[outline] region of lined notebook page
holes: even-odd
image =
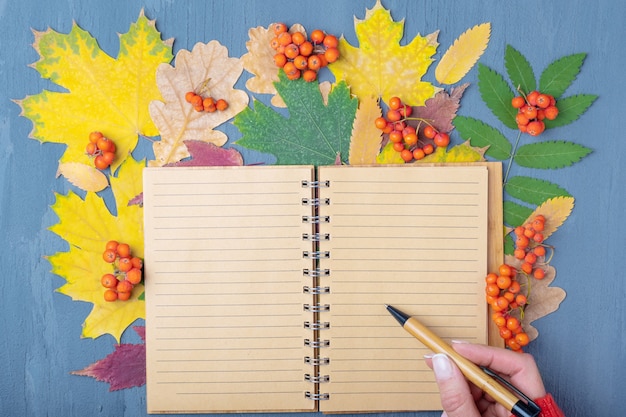
[[[303,260],[303,251],[311,249],[310,242],[303,241],[302,233],[310,233],[310,226],[302,223],[302,216],[312,212],[302,205],[302,198],[311,198],[311,190],[301,186],[301,179],[311,179],[312,167],[240,167],[236,168],[148,168],[144,170],[145,275],[146,289],[147,400],[149,413],[225,411],[226,412],[312,410],[316,402],[304,398],[304,392],[312,388],[302,376],[312,371],[302,358],[313,353],[303,346],[303,340],[312,336],[302,323],[311,318],[303,312],[303,304],[312,301],[303,292],[303,268],[311,268],[311,260]]]
[[[330,375],[330,382],[319,387],[330,394],[330,400],[321,402],[321,411],[333,412],[424,410],[441,409],[432,371],[424,364],[423,355],[429,351],[399,326],[386,310],[384,304],[393,305],[413,315],[445,339],[459,339],[487,343],[487,312],[484,297],[484,279],[487,263],[488,171],[485,166],[471,167],[332,167],[320,167],[320,180],[330,180],[330,187],[321,190],[321,196],[330,199],[330,206],[320,207],[321,214],[330,216],[330,223],[321,226],[323,233],[330,233],[330,238],[320,249],[330,251],[330,259],[324,260],[321,267],[331,269],[330,277],[322,278],[322,285],[330,285],[331,295],[323,295],[322,302],[331,304],[330,313],[322,313],[322,320],[331,322],[331,329],[323,331],[321,338],[331,340],[330,347],[320,353],[330,358],[330,364],[321,369],[321,373]]]

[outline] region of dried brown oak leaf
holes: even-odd
[[[150,114],[161,135],[161,140],[153,143],[155,160],[149,162],[149,166],[160,166],[177,162],[190,156],[184,140],[197,140],[221,146],[227,142],[227,134],[213,129],[231,119],[248,106],[249,98],[246,92],[233,88],[243,71],[241,59],[229,57],[227,48],[215,40],[206,44],[198,42],[191,51],[182,50],[177,53],[174,66],[163,64],[157,68],[156,81],[164,101],[154,101],[150,103]],[[211,96],[216,100],[223,99],[229,103],[227,110],[210,113],[196,111],[185,99],[186,92],[194,91],[204,97]]]

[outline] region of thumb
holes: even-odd
[[[437,385],[438,383],[443,408],[447,417],[480,417],[474,401],[467,381],[458,368],[448,356],[444,354],[435,354],[432,358],[432,363]]]

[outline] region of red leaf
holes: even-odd
[[[125,389],[144,385],[146,381],[146,368],[145,364],[146,356],[145,344],[123,344],[115,345],[115,350],[104,358],[92,364],[81,370],[71,372],[72,375],[88,376],[102,382],[106,382],[110,384],[110,391]],[[135,325],[134,329],[141,338],[145,341],[145,327]]]
[[[170,167],[191,166],[239,166],[243,165],[243,158],[237,150],[231,148],[227,149],[220,147],[208,142],[193,140],[184,141],[191,158],[186,160],[168,164],[164,166]]]
[[[460,105],[460,100],[465,90],[470,84],[465,84],[452,88],[450,95],[444,90],[439,91],[435,96],[427,100],[424,106],[414,108],[414,117],[421,118],[429,120],[438,131],[449,132],[454,128],[452,122]]]

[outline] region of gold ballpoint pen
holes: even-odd
[[[459,354],[453,348],[415,318],[387,304],[387,309],[396,320],[401,324],[403,328],[435,353],[444,353],[452,359],[467,379],[490,396],[517,417],[537,417],[541,410],[534,402],[509,383],[491,371],[480,367]]]

